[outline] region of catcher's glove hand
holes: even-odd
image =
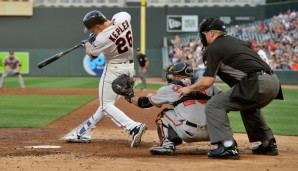
[[[116,94],[124,96],[127,101],[131,103],[131,98],[134,97],[134,90],[133,92],[134,82],[135,82],[132,77],[129,76],[125,74],[122,74],[112,82],[112,88],[113,90]]]

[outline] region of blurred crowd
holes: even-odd
[[[298,13],[295,11],[289,10],[283,14],[282,12],[277,15],[263,21],[256,22],[249,24],[238,25],[228,28],[228,34],[237,37],[244,39],[260,56],[263,60],[267,62],[273,70],[298,70]],[[202,46],[198,38],[189,38],[187,42],[181,43],[181,39],[178,35],[170,41],[169,52],[169,60],[172,64],[178,61],[183,61],[192,65],[194,69],[204,69],[204,65],[202,61]],[[252,37],[255,35],[260,35],[261,33],[262,37],[258,36]]]

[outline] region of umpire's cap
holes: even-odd
[[[200,33],[212,30],[218,30],[226,32],[226,27],[223,21],[215,18],[209,18],[205,20],[200,24],[199,29],[199,31]]]
[[[202,33],[207,32],[211,30],[218,30],[226,32],[226,27],[223,21],[215,18],[209,18],[205,20],[200,24],[199,29],[199,33],[201,42],[203,45],[204,46],[208,46],[207,40],[205,34]]]
[[[83,20],[84,26],[85,24],[85,28],[84,32],[86,32],[92,28],[94,26],[98,24],[102,24],[108,20],[106,18],[100,11],[94,10],[90,12],[89,12],[84,16]]]

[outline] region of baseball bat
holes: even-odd
[[[78,44],[73,47],[64,51],[54,55],[46,59],[38,64],[38,68],[40,69],[46,66],[59,59],[70,52],[82,46],[82,44]]]

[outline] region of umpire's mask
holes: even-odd
[[[215,18],[209,18],[200,23],[198,30],[199,30],[199,34],[201,42],[203,45],[204,46],[208,46],[207,40],[206,38],[206,34],[205,36],[204,31],[205,33],[211,30],[217,30],[226,32],[226,27],[223,21]]]

